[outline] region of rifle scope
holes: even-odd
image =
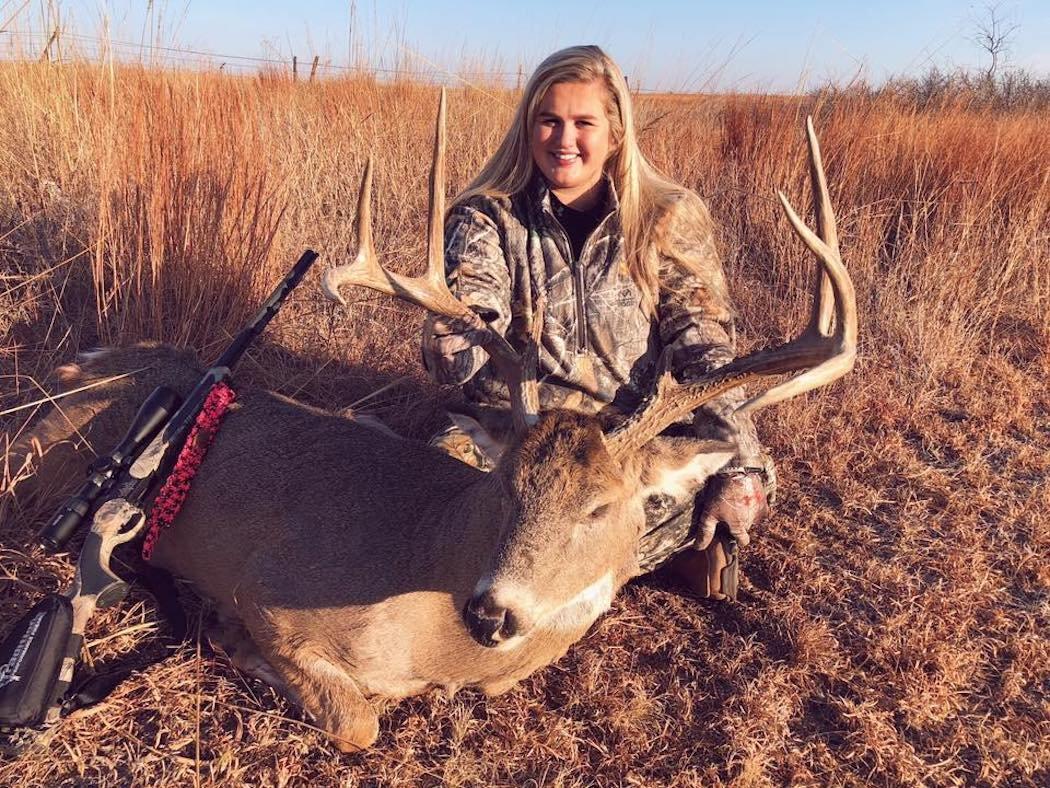
[[[128,431],[118,444],[109,454],[100,456],[88,468],[89,477],[77,491],[62,505],[51,519],[37,534],[38,542],[47,553],[59,552],[79,528],[95,506],[109,489],[118,472],[130,466],[149,442],[169,419],[180,403],[180,397],[169,388],[162,386],[154,390],[140,407]]]

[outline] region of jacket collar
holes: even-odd
[[[539,206],[546,212],[553,214],[551,202],[551,193],[548,181],[540,172],[536,171],[529,183],[526,190],[532,203]],[[603,179],[606,185],[605,194],[605,210],[602,216],[607,216],[611,213],[619,210],[619,202],[615,187],[611,178],[608,173],[603,173]]]

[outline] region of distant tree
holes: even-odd
[[[975,19],[972,40],[987,53],[990,59],[989,65],[984,75],[990,81],[995,79],[1002,61],[1006,58],[1011,44],[1019,28],[1018,24],[1011,21],[1002,13],[1000,2],[984,6],[986,14],[983,18]]]

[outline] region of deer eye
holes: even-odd
[[[606,504],[603,504],[598,506],[591,510],[589,514],[589,518],[593,520],[602,518],[608,511],[610,505]]]

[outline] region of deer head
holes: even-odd
[[[732,458],[737,447],[731,442],[697,440],[690,438],[655,438],[635,452],[616,457],[595,417],[566,411],[543,413],[535,427],[512,442],[491,475],[492,495],[501,501],[496,548],[463,611],[463,618],[475,639],[485,645],[509,647],[532,631],[581,634],[610,604],[614,594],[626,580],[638,573],[638,540],[645,526],[644,502],[651,494],[674,494],[681,499],[690,497],[704,481]]]

